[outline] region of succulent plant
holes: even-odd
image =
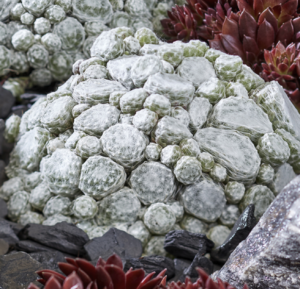
[[[159,251],[165,254],[161,242],[165,234],[177,227],[199,233],[207,233],[211,223],[219,222],[226,227],[233,223],[240,208],[254,202],[257,208],[255,216],[259,218],[275,196],[279,185],[289,181],[288,177],[298,172],[300,163],[299,116],[277,81],[267,83],[242,62],[240,57],[219,53],[197,39],[186,43],[179,41],[172,44],[158,42],[158,38],[150,29],[142,28],[132,36],[123,37],[130,29],[122,27],[115,30],[105,31],[93,42],[91,59],[76,61],[73,66],[74,75],[56,91],[37,101],[23,116],[20,123],[8,121],[7,136],[18,139],[5,172],[10,178],[0,190],[0,196],[8,202],[24,195],[24,204],[10,205],[12,218],[17,221],[28,211],[38,212],[45,217],[44,225],[66,220],[72,222],[84,229],[91,238],[102,235],[112,227],[130,232],[143,242],[147,255]],[[139,55],[126,49],[126,40],[140,44]],[[32,186],[23,186],[38,172],[43,177]],[[290,174],[277,174],[283,166]],[[264,200],[259,200],[260,192]],[[34,218],[39,223],[42,219]]]

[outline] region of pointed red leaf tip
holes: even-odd
[[[89,262],[87,260],[78,258],[77,257],[76,262],[79,268],[83,271],[89,276],[91,280],[95,280],[97,275],[95,267]]]
[[[144,270],[142,269],[136,269],[138,270],[134,270],[128,271],[125,275],[125,289],[137,289],[140,284],[144,278],[145,274]]]
[[[156,272],[151,272],[153,273],[148,274],[142,281],[138,287],[138,289],[139,289],[151,279],[155,273]]]
[[[155,277],[155,278],[147,282],[147,283],[140,287],[140,289],[153,289],[160,284],[163,278],[161,277]]]
[[[264,20],[260,26],[259,26],[257,34],[257,43],[259,48],[263,50],[264,49],[268,49],[271,47],[275,40],[275,33],[273,28],[271,24],[266,20]]]
[[[71,264],[67,263],[58,262],[58,266],[61,271],[66,275],[70,275],[72,272],[77,270],[77,267]]]
[[[97,262],[96,266],[105,266],[105,262],[100,256]]]
[[[58,280],[53,276],[47,281],[47,282],[44,288],[45,289],[61,289],[62,287]]]
[[[209,275],[202,269],[197,267],[196,269],[199,275],[199,277],[204,285],[206,282],[209,277]]]
[[[249,289],[248,285],[246,284],[244,284],[243,289]]]
[[[219,289],[219,287],[217,283],[216,283],[209,277],[206,282],[205,284],[205,288],[210,289]]]
[[[32,283],[31,282],[27,288],[28,289],[39,289],[39,287]]]
[[[113,289],[113,284],[109,274],[108,273],[104,268],[103,266],[96,266],[96,270],[97,274],[96,278],[97,284],[99,289],[105,289],[103,288],[109,289]]]
[[[67,262],[68,263],[76,267],[78,267],[76,262],[75,259],[69,258],[70,257],[65,257],[65,259]]]
[[[85,287],[94,280],[93,280],[88,276],[86,272],[85,272],[80,268],[79,268],[76,273],[77,273],[82,282],[84,286]]]
[[[121,267],[119,268],[123,269],[123,264],[121,258],[115,254],[114,254],[108,258],[106,262],[106,265],[111,265],[109,264],[116,265],[117,267]]]
[[[114,289],[124,289],[125,287],[125,274],[123,270],[115,265],[105,265],[105,267],[104,267],[106,271],[109,275],[112,281]]]
[[[43,272],[42,275],[44,276],[42,276],[44,280],[48,281],[51,277],[55,277],[55,278],[60,284],[64,284],[63,283],[65,279],[65,277],[63,276],[64,278],[62,278],[54,274],[46,272]]]
[[[69,275],[65,280],[62,289],[84,289],[83,283],[79,277],[76,272],[72,272],[71,275]],[[50,288],[48,289],[52,289],[54,288]]]

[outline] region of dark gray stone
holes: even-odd
[[[11,92],[5,89],[1,86],[0,87],[0,118],[6,118],[10,112],[11,109],[15,102],[15,98]]]
[[[26,289],[30,283],[36,280],[37,276],[35,271],[43,269],[40,263],[35,260],[29,255],[23,252],[19,252],[3,256],[0,256],[0,289]]]
[[[11,112],[9,116],[13,114],[18,115],[20,117],[22,117],[25,112],[29,109],[27,105],[16,105],[18,106],[13,106],[11,110]]]
[[[115,253],[120,256],[123,261],[130,258],[138,258],[142,255],[143,249],[141,241],[137,239],[131,235],[123,231],[113,228],[112,228],[101,237],[98,237],[91,240],[83,246],[86,252],[86,258],[90,260],[96,260],[100,257],[105,260],[109,257]]]
[[[168,281],[170,282],[174,281],[175,282],[179,281],[184,282],[185,278],[184,271],[186,269],[191,265],[191,261],[189,260],[177,258],[176,258],[172,261],[174,262],[175,276]]]
[[[165,238],[164,247],[165,250],[176,257],[193,260],[196,254],[199,253],[203,255],[212,250],[214,243],[210,240],[203,234],[199,234],[193,233],[183,230],[175,230],[168,233]]]
[[[7,206],[6,202],[2,199],[0,197],[0,219],[3,218],[5,218],[6,217],[8,212],[7,210]],[[0,162],[0,187],[1,185],[1,160]]]
[[[152,272],[156,272],[155,276],[159,274],[162,270],[167,269],[166,274],[168,279],[172,278],[175,274],[175,269],[173,260],[167,257],[161,256],[145,256],[147,257],[137,258],[133,258],[127,259],[125,264],[124,266],[124,270],[125,272],[129,270],[132,266],[133,269],[137,269],[141,268],[148,274]]]
[[[41,94],[33,92],[27,92],[29,93],[25,93],[20,96],[21,99],[23,104],[27,105],[28,104],[34,104],[38,99],[42,97],[46,97],[48,95],[42,94]]]
[[[38,224],[28,224],[19,234],[20,240],[32,240],[44,245],[75,256],[80,256],[83,252],[83,246],[90,240],[85,232],[74,225],[65,222],[61,222],[53,226],[46,226]]]
[[[19,241],[16,245],[16,249],[19,251],[23,251],[28,253],[32,253],[46,251],[55,251],[55,249],[45,246],[33,241],[29,240],[22,240],[24,241]]]
[[[229,235],[222,245],[218,247],[211,252],[211,257],[213,261],[223,265],[227,260],[230,255],[235,249],[239,244],[241,242],[247,238],[251,231],[254,227],[257,221],[254,215],[255,207],[252,203],[251,205],[247,206],[236,222],[234,226]]]
[[[4,255],[8,252],[10,245],[8,242],[3,239],[0,239],[0,256]]]
[[[213,263],[207,258],[198,253],[188,268],[184,270],[184,274],[185,276],[189,276],[191,279],[196,278],[199,276],[197,271],[196,270],[197,266],[201,268],[209,274],[212,274],[213,272]]]
[[[18,235],[20,231],[24,228],[24,226],[20,224],[6,220],[5,220],[10,226],[16,235]]]
[[[41,264],[43,269],[48,269],[57,271],[61,272],[59,269],[57,262],[66,262],[65,258],[65,254],[61,252],[57,251],[44,251],[42,252],[29,253],[30,256]]]
[[[0,220],[0,239],[2,239],[8,243],[11,246],[15,245],[19,240],[9,223],[5,220]]]
[[[240,289],[242,288],[245,281],[251,289],[274,289],[283,289],[287,288],[292,289],[300,288],[300,265],[299,261],[300,251],[300,176],[298,176],[286,186],[276,198],[261,218],[246,240],[241,242],[218,273],[213,275]]]

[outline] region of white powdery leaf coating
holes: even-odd
[[[246,90],[245,86],[240,83],[236,82],[229,82],[226,88],[226,96],[228,97],[232,96],[239,97],[243,97],[248,99],[249,98],[247,88]]]
[[[131,114],[120,114],[120,116],[119,123],[124,124],[134,125],[132,124],[133,116]]]
[[[95,218],[91,219],[85,220],[79,220],[79,222],[76,222],[76,226],[82,230],[87,233],[88,231],[97,225]]]
[[[154,162],[145,162],[134,170],[133,170],[129,179],[129,184],[136,193],[141,202],[145,205],[152,204],[158,202],[163,202],[170,198],[176,189],[175,178],[171,170],[164,165],[158,162]]]
[[[181,158],[182,154],[180,147],[177,145],[169,145],[162,149],[160,156],[160,162],[168,167],[173,168],[173,167],[180,158]]]
[[[200,220],[189,215],[185,215],[180,223],[180,227],[183,229],[192,233],[202,234],[206,234],[206,233],[208,229],[208,225],[204,222]]]
[[[74,153],[67,149],[57,149],[51,156],[43,159],[41,165],[41,171],[43,175],[44,180],[48,183],[49,188],[52,193],[64,196],[68,196],[73,197],[78,191],[78,186],[82,163],[82,159]]]
[[[221,216],[222,211],[225,207],[226,201],[222,187],[218,185],[211,180],[207,179],[201,179],[200,181],[194,184],[184,187],[181,193],[181,200],[185,209],[186,213],[190,214],[194,216],[199,219],[209,223],[214,222]]]
[[[256,104],[253,100],[244,98],[231,97],[221,100],[214,106],[213,111],[209,119],[209,125],[215,127],[225,129],[229,129],[236,130],[243,134],[247,136],[255,143],[257,143],[258,139],[264,135],[264,134],[273,132],[272,124],[269,119],[267,114],[258,106]]]
[[[44,110],[44,114],[41,118],[41,122],[44,128],[48,129],[51,133],[58,134],[65,131],[72,126],[73,121],[72,110],[76,103],[72,97],[67,96],[63,97],[57,99],[52,102],[48,102]]]
[[[225,196],[228,203],[233,204],[238,204],[242,199],[245,193],[245,186],[241,183],[234,181],[230,182],[228,182],[225,187]]]
[[[162,235],[165,234],[171,230],[175,224],[176,220],[176,219],[175,215],[173,211],[168,205],[161,203],[155,203],[157,204],[152,204],[147,210],[144,216],[144,223],[151,233],[158,235]]]
[[[16,222],[22,214],[23,214],[29,210],[30,210],[30,205],[28,201],[29,197],[29,194],[25,191],[18,191],[13,194],[7,204],[8,216],[11,220]]]
[[[103,61],[108,61],[116,58],[124,53],[124,45],[123,40],[119,37],[113,32],[109,31],[105,31],[101,33],[101,34],[95,41],[92,47],[91,48],[91,56],[93,57],[97,57]]]
[[[141,204],[134,191],[129,188],[125,187],[120,190],[106,197],[99,202],[99,211],[97,215],[97,220],[99,224],[104,225],[110,225],[116,222],[123,222],[132,224],[137,220],[137,216],[139,211],[141,207]]]
[[[179,106],[177,107],[173,107],[171,108],[171,112],[170,116],[171,116],[178,120],[183,124],[188,127],[190,123],[190,116],[188,112],[188,111],[183,108]]]
[[[35,212],[29,211],[25,212],[27,213],[21,215],[18,221],[18,223],[24,226],[30,223],[40,224],[44,221],[44,217],[42,215]]]
[[[265,135],[260,138],[258,142],[257,149],[259,154],[262,159],[262,161],[274,167],[277,167],[286,163],[290,156],[290,149],[287,143],[282,138],[282,137],[275,133],[266,133]]]
[[[18,167],[24,169],[28,171],[34,171],[38,169],[41,160],[44,154],[44,149],[47,142],[50,138],[50,135],[48,131],[39,127],[37,127],[24,134],[16,145],[14,149],[11,154],[11,164],[16,163]]]
[[[170,207],[174,214],[176,218],[176,223],[180,222],[183,218],[184,214],[184,208],[180,203],[179,201],[171,201],[166,204]]]
[[[90,0],[73,0],[72,3],[72,15],[76,17],[79,21],[83,22],[90,21],[94,21],[99,20],[103,22],[103,23],[107,23],[111,20],[113,13],[112,7],[111,3],[107,0],[100,0],[96,1]]]
[[[134,64],[139,58],[138,56],[126,55],[123,56],[112,60],[110,60],[107,64],[107,68],[109,73],[112,78],[113,79],[119,82],[128,89],[133,89],[134,87],[133,80],[132,82],[131,75],[131,69]]]
[[[93,65],[97,65],[97,64],[101,65],[105,65],[105,63],[103,61],[96,57],[93,57],[82,61],[79,66],[79,73],[82,75],[89,66]]]
[[[42,44],[43,44],[50,53],[53,53],[58,51],[61,50],[62,43],[60,37],[53,33],[46,33],[41,39]]]
[[[63,51],[59,51],[55,53],[49,58],[49,59],[48,69],[50,70],[52,75],[54,79],[61,81],[66,80],[69,76],[71,73],[72,63],[73,61],[72,56]]]
[[[184,59],[183,59],[182,63],[178,66],[177,70],[177,74],[179,75],[186,80],[192,82],[195,87],[197,88],[204,82],[208,80],[212,77],[216,77],[216,74],[213,66],[206,58],[202,57],[189,57]]]
[[[49,52],[45,49],[43,45],[36,44],[32,46],[31,46],[28,51],[27,54],[27,58],[29,63],[31,67],[36,68],[45,68],[48,63]]]
[[[34,23],[35,17],[31,14],[27,12],[23,14],[22,14],[20,18],[21,23],[26,25],[30,25]]]
[[[210,103],[214,105],[215,104],[222,99],[226,97],[225,93],[226,89],[224,82],[223,82],[217,78],[210,78],[210,79],[204,82],[200,85],[195,93],[197,96],[207,98],[210,102]]]
[[[157,113],[159,117],[162,117],[166,115],[170,115],[171,111],[171,104],[168,98],[162,95],[158,94],[151,94],[151,95],[147,97],[145,101],[143,106],[148,109]]]
[[[163,147],[170,145],[179,144],[181,140],[192,137],[191,133],[185,125],[184,125],[178,120],[172,117],[168,116],[164,116],[158,123],[155,129],[154,131],[153,129],[153,134],[152,138],[156,140],[154,141],[159,144]]]
[[[48,184],[44,181],[41,183],[31,191],[29,199],[29,202],[32,207],[38,210],[42,211],[44,207],[52,195],[48,187]]]
[[[240,213],[239,208],[235,205],[226,205],[223,211],[222,210],[222,214],[220,217],[220,221],[222,224],[223,225],[227,226],[232,227],[238,219],[240,215]]]
[[[213,156],[209,153],[205,152],[201,152],[198,158],[199,162],[200,161],[203,173],[204,172],[210,172],[212,168],[213,168],[215,163],[214,160]]]
[[[23,7],[32,14],[37,17],[43,14],[47,7],[48,7],[51,5],[51,1],[47,0],[22,0]]]
[[[126,179],[126,174],[124,168],[116,163],[110,159],[106,157],[98,156],[93,156],[88,159],[82,166],[80,178],[79,187],[84,193],[98,200],[103,198],[112,193],[123,187]]]
[[[119,118],[120,112],[117,108],[112,106],[108,104],[98,104],[88,109],[83,112],[75,119],[73,128],[78,131],[82,131],[87,134],[93,136],[100,137],[105,130],[117,123]]]
[[[114,33],[123,40],[127,37],[132,36],[133,36],[133,32],[131,28],[129,27],[121,26],[123,27],[117,27],[111,30],[112,33]]]
[[[151,143],[146,147],[145,152],[145,156],[148,161],[158,161],[160,157],[160,154],[162,150],[162,147],[160,145],[153,143]]]
[[[192,100],[195,90],[194,86],[189,82],[185,80],[181,77],[179,75],[162,73],[158,73],[150,76],[144,86],[144,89],[150,94],[160,94],[166,96],[170,101],[173,106],[185,106],[189,104]]]
[[[158,52],[157,54],[160,59],[168,62],[174,67],[176,67],[182,62],[183,58],[183,50],[179,46],[172,44],[165,44],[159,46]]]
[[[74,89],[80,82],[84,81],[83,75],[82,75],[76,74],[78,75],[75,75],[71,82],[69,90],[73,93]]]
[[[146,91],[142,88],[138,88],[130,91],[123,95],[120,99],[120,106],[122,113],[127,114],[135,114],[135,112],[142,109],[143,108],[143,104],[148,95]]]
[[[188,107],[187,111],[188,111],[190,118],[190,122],[189,124],[191,131],[195,132],[196,131],[202,127],[206,122],[209,114],[212,109],[212,106],[207,98],[201,97],[195,97]]]
[[[261,160],[258,153],[250,139],[247,137],[242,135],[235,131],[218,129],[216,128],[205,128],[197,131],[194,137],[197,141],[201,150],[208,152],[213,155],[217,162],[227,169],[228,174],[231,180],[240,181],[244,183],[253,183],[258,173]]]
[[[30,74],[30,78],[32,82],[33,85],[38,85],[36,86],[44,87],[50,85],[53,79],[51,73],[48,69],[44,68],[39,68],[41,69],[36,69]]]
[[[13,20],[20,20],[21,15],[26,12],[25,8],[23,7],[22,3],[19,3],[15,4],[14,1],[10,1],[11,5],[13,5],[13,7],[10,7],[11,8],[9,12],[9,8],[9,7],[5,7],[5,10],[8,10],[8,13],[7,15],[8,17],[10,13],[10,18]],[[0,22],[1,21],[5,21],[5,19],[3,19],[4,13],[3,9],[0,14],[1,14]],[[19,2],[16,0],[15,0],[15,2]]]
[[[81,59],[78,59],[72,66],[72,71],[74,75],[76,74],[80,74],[79,68],[81,63],[85,60]]]
[[[133,82],[136,87],[142,87],[150,76],[160,72],[163,72],[163,65],[159,58],[157,56],[153,55],[145,55],[147,56],[138,57],[137,61],[132,65],[131,70],[131,78]]]
[[[74,106],[72,110],[72,112],[73,118],[74,118],[78,117],[81,113],[85,111],[91,107],[89,104],[79,104],[75,106]]]
[[[3,135],[8,142],[11,143],[15,142],[16,137],[18,136],[21,119],[18,115],[12,114],[5,122],[5,130]]]
[[[10,12],[13,8],[19,1],[15,0],[1,0],[0,5],[0,21],[5,22],[8,20],[9,20],[10,14]]]
[[[266,164],[262,163],[256,179],[256,182],[260,184],[267,185],[271,183],[273,181],[275,174],[274,168],[268,164]]]
[[[229,81],[230,80],[234,80],[236,76],[240,71],[241,73],[243,63],[242,59],[238,56],[230,55],[220,55],[216,60],[214,64],[214,67],[218,76],[221,80],[225,80]]]
[[[37,18],[34,23],[34,29],[37,34],[42,35],[43,35],[50,31],[51,27],[51,24],[49,20],[43,17],[39,17],[41,18]]]
[[[44,220],[42,224],[48,226],[54,226],[55,224],[63,222],[72,223],[72,219],[68,216],[66,216],[59,214],[55,214],[55,215],[48,217],[45,221]]]
[[[153,236],[149,241],[146,246],[144,250],[144,254],[147,256],[166,256],[167,254],[167,253],[164,249],[164,244],[165,236]]]
[[[198,181],[202,175],[201,164],[195,157],[185,156],[183,156],[178,160],[174,169],[174,173],[178,181],[184,184],[185,185],[189,185],[194,183]]]
[[[29,192],[35,188],[38,185],[42,182],[42,176],[40,172],[33,172],[33,173],[26,175],[23,178],[24,186],[24,190],[28,192]]]
[[[183,49],[184,57],[203,57],[208,49],[209,48],[207,44],[198,40],[191,40],[187,43],[186,43],[179,41],[175,41],[174,44],[177,45],[178,45]],[[166,9],[169,10],[169,9],[170,8]]]
[[[66,16],[66,14],[63,8],[58,5],[51,5],[45,12],[44,16],[49,20],[51,24],[57,23],[62,21]]]
[[[247,90],[249,93],[249,91],[258,87],[263,84],[264,84],[264,80],[249,67],[246,65],[242,65],[242,69],[240,73],[236,76],[236,81],[237,83],[241,83]]]
[[[43,212],[44,216],[49,217],[56,214],[70,215],[70,210],[72,202],[71,201],[68,197],[58,196],[54,196],[56,197],[51,197],[46,204],[43,210]]]
[[[24,189],[24,184],[22,178],[18,177],[14,177],[4,182],[1,188],[0,189],[0,197],[6,201],[8,201],[13,194],[19,191],[25,190]]]
[[[136,54],[138,55],[141,48],[140,44],[138,40],[132,36],[131,36],[124,38],[125,50],[125,51],[129,53],[130,54]]]
[[[138,220],[140,221],[137,221],[128,228],[128,233],[141,241],[144,247],[145,247],[151,237],[151,235],[150,233],[142,221]]]
[[[115,91],[110,94],[109,100],[109,104],[112,106],[114,106],[118,108],[119,110],[120,108],[120,98],[127,92],[125,91]]]
[[[98,207],[96,201],[92,198],[88,196],[80,196],[74,200],[72,207],[72,212],[75,216],[76,217],[80,219],[90,219],[94,217],[97,213],[98,211]]]
[[[0,76],[7,74],[9,71],[10,66],[12,61],[11,57],[10,50],[8,50],[5,46],[1,45],[0,46]]]
[[[141,110],[136,112],[135,116],[133,118],[133,125],[138,129],[142,131],[146,134],[149,135],[152,130],[155,126],[158,120],[158,116],[155,112],[151,111],[148,109],[143,109]]]
[[[159,47],[160,47],[160,45],[154,44],[145,44],[140,50],[139,55],[143,56],[146,55],[150,54],[153,55],[157,55]]]
[[[64,142],[58,138],[53,138],[55,139],[52,139],[48,142],[46,147],[47,149],[47,154],[50,155],[57,149],[60,148],[65,148],[65,142]]]
[[[144,27],[137,30],[134,36],[137,40],[138,39],[141,46],[142,47],[146,44],[158,44],[159,42],[159,40],[153,31],[149,29]]]
[[[132,25],[132,21],[130,15],[128,13],[121,11],[117,11],[113,14],[113,18],[110,24],[110,27],[125,27],[123,26],[130,27]]]
[[[146,4],[145,1],[141,0],[127,0],[125,4],[124,8],[126,12],[133,16],[137,16],[142,17],[151,18],[151,13],[150,13]]]
[[[77,143],[81,138],[86,136],[86,134],[84,132],[80,131],[74,131],[74,132],[67,140],[65,144],[65,147],[71,150],[74,150],[77,144]]]
[[[26,54],[23,52],[14,52],[11,61],[11,68],[12,68],[18,72],[21,73],[28,72],[29,70],[29,65]],[[9,57],[5,62],[10,61]],[[1,51],[0,53],[1,55]],[[1,63],[1,59],[0,61]],[[1,71],[1,67],[0,69]]]
[[[217,182],[224,182],[226,180],[227,174],[226,169],[222,166],[219,164],[215,164],[213,168],[211,169],[210,174],[211,178]]]
[[[180,142],[180,146],[182,153],[182,155],[184,155],[198,158],[199,157],[201,152],[198,144],[194,139],[190,138],[189,139],[185,139]]]
[[[54,3],[54,4],[58,5],[62,7],[66,13],[70,12],[72,3],[72,0],[55,0]]]
[[[108,71],[107,70],[105,66],[101,65],[92,65],[88,67],[83,74],[84,81],[85,80],[90,79],[94,79],[107,78]]]
[[[32,44],[34,43],[34,36],[31,31],[30,31],[26,29],[22,29],[18,31],[12,36],[12,40],[11,41],[13,46],[16,50],[23,51],[27,51]]]
[[[73,97],[77,103],[86,103],[91,105],[95,105],[101,103],[108,103],[110,94],[115,91],[122,91],[127,89],[118,82],[104,79],[88,79],[88,80],[80,82],[74,89],[73,93]]]
[[[163,65],[163,72],[166,73],[173,74],[174,72],[174,67],[168,62],[164,60],[161,60],[161,61]]]
[[[86,136],[82,138],[77,142],[75,153],[80,156],[84,159],[86,159],[90,157],[90,156],[99,155],[100,155],[101,151],[101,148],[99,139],[93,136]]]
[[[83,44],[85,37],[85,32],[83,26],[76,19],[71,17],[67,17],[67,18],[57,24],[54,25],[54,27],[53,32],[59,36],[62,42],[62,49],[65,50],[69,51],[71,50],[75,51],[79,49]]]
[[[86,232],[90,240],[91,240],[98,237],[102,237],[109,229],[109,227],[107,226],[94,226],[92,227]]]
[[[104,153],[112,159],[123,166],[127,169],[131,169],[135,166],[143,161],[144,157],[144,151],[146,147],[146,141],[142,133],[132,125],[124,124],[116,124],[104,132],[100,140]]]
[[[214,242],[215,246],[216,247],[221,246],[227,238],[230,233],[230,231],[227,227],[222,225],[218,225],[210,229],[207,233],[207,237]]]

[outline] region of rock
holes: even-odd
[[[60,271],[57,263],[60,262],[65,262],[65,254],[61,252],[53,250],[51,251],[43,251],[31,253],[29,255],[34,259],[41,264],[43,269],[48,269],[58,271]]]
[[[16,249],[20,251],[23,251],[28,253],[32,253],[46,251],[55,251],[55,250],[49,247],[45,246],[33,241],[29,240],[20,240],[16,245]]]
[[[14,231],[8,222],[4,220],[0,220],[0,239],[1,239],[6,242],[10,245],[15,245],[19,240]]]
[[[1,105],[0,110],[0,118],[6,118],[10,112],[10,111],[12,107],[15,102],[15,98],[12,93],[1,86],[0,87],[0,101]]]
[[[10,247],[8,242],[3,239],[0,239],[0,256],[4,255],[8,252],[9,248]]]
[[[20,231],[24,228],[24,226],[18,223],[13,222],[5,220],[10,226],[15,234],[18,235]]]
[[[1,198],[0,199],[0,219],[3,218],[5,218],[6,217],[8,212],[7,209],[7,205],[5,201]]]
[[[224,264],[230,255],[241,242],[245,240],[255,225],[256,223],[256,219],[254,213],[255,206],[251,204],[251,205],[247,206],[246,208],[235,223],[229,235],[223,244],[214,249],[211,253],[211,257],[213,261],[222,264]]]
[[[175,275],[172,279],[168,280],[169,282],[169,283],[173,281],[175,282],[179,281],[184,282],[185,280],[184,270],[188,268],[190,266],[191,262],[192,261],[184,259],[176,258],[173,260],[174,264],[175,271]]]
[[[245,241],[240,244],[231,255],[226,263],[215,276],[241,289],[245,281],[250,288],[274,288],[278,289],[289,288],[299,288],[300,284],[299,276],[300,272],[299,262],[300,232],[299,206],[300,200],[300,175],[285,187],[273,202]]]
[[[163,236],[152,236],[145,248],[144,250],[145,254],[145,255],[150,256],[152,255],[165,256],[167,255],[167,253],[164,249],[164,243],[165,237]]]
[[[138,258],[140,259],[136,258],[127,259],[125,264],[124,267],[124,271],[127,271],[132,267],[134,271],[134,269],[143,268],[146,274],[148,274],[153,272],[157,273],[154,276],[158,275],[162,270],[167,269],[166,274],[166,275],[168,279],[172,278],[175,274],[175,269],[174,264],[172,259],[166,257],[160,256],[146,256],[148,257]]]
[[[65,222],[61,222],[53,226],[46,226],[38,224],[28,224],[19,234],[21,240],[32,240],[42,244],[69,254],[77,256],[83,253],[83,247],[89,240],[88,236],[80,229],[73,224],[69,224]]]
[[[213,263],[207,258],[201,255],[201,253],[197,253],[189,267],[184,270],[183,274],[192,278],[197,278],[199,275],[197,271],[196,270],[197,267],[199,267],[205,271],[209,274],[212,274],[213,270]]]
[[[180,231],[172,231],[166,234],[165,238],[164,249],[169,253],[179,258],[183,258],[185,259],[192,260],[198,252],[201,256],[211,251],[214,245],[213,242],[208,239],[205,235],[192,233],[187,231],[182,230]]]
[[[36,275],[35,271],[43,269],[42,265],[38,261],[34,260],[31,256],[23,252],[19,252],[3,256],[0,256],[0,288],[11,289],[27,289],[28,284],[36,279]]]
[[[115,253],[120,256],[123,261],[129,258],[139,258],[142,254],[143,249],[141,241],[137,239],[125,232],[114,228],[112,228],[101,237],[94,238],[84,245],[84,248],[86,253],[86,257],[90,260],[94,260],[100,257],[105,260],[113,254]]]

